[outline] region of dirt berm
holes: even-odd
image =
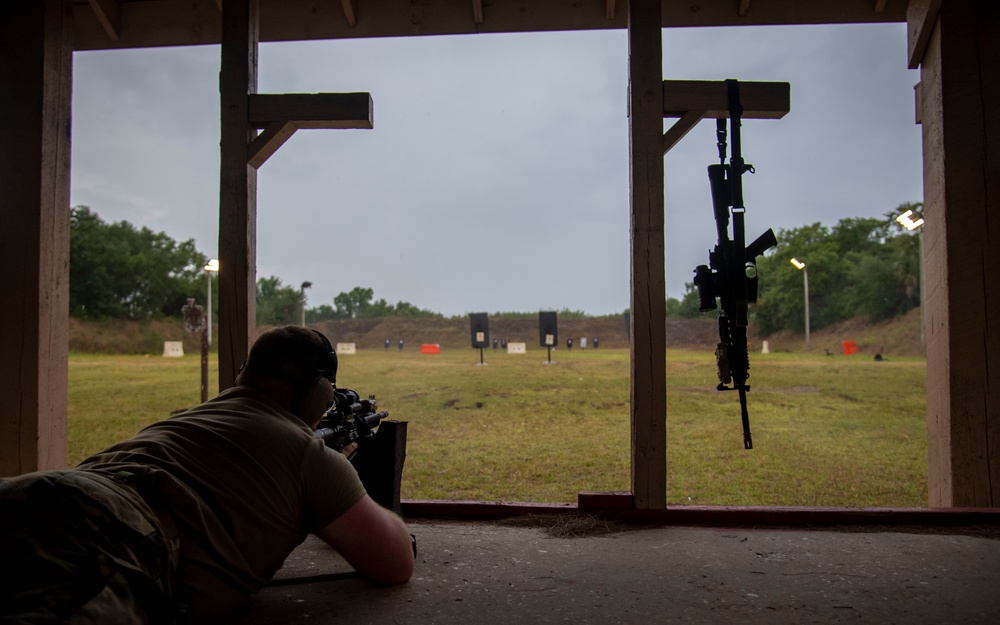
[[[352,342],[362,349],[382,348],[386,339],[390,340],[391,348],[396,349],[398,340],[403,339],[405,346],[418,346],[424,343],[438,344],[451,349],[471,348],[472,340],[469,318],[431,319],[408,319],[384,318],[380,319],[359,319],[324,321],[311,325],[325,333],[334,342]],[[624,348],[628,346],[628,330],[624,316],[558,319],[558,346],[565,346],[567,339],[572,338],[575,346],[579,346],[581,338],[586,337],[589,348],[596,336],[600,347],[613,348]],[[717,323],[710,319],[668,319],[667,324],[667,341],[670,346],[700,348],[714,347],[717,335]],[[506,339],[510,342],[522,342],[532,346],[540,346],[538,318],[491,316],[489,320],[489,338]]]
[[[854,340],[861,355],[908,356],[924,356],[924,347],[920,337],[920,314],[916,309],[902,317],[876,325],[853,319],[813,332],[808,347],[802,333],[786,332],[766,337],[771,352],[842,353],[844,341]],[[447,319],[419,319],[389,318],[333,320],[310,324],[325,333],[334,342],[355,343],[359,349],[382,349],[387,338],[394,350],[401,338],[407,348],[418,348],[421,343],[435,343],[449,349],[471,349],[471,328],[467,316]],[[185,353],[199,353],[200,336],[185,332],[182,321],[175,319],[143,321],[86,321],[70,319],[70,351],[91,353],[162,354],[164,341],[183,341]],[[559,347],[565,347],[567,338],[572,338],[576,347],[585,336],[590,348],[595,337],[603,348],[625,348],[630,344],[624,314],[599,317],[559,317],[558,322]],[[718,333],[716,320],[711,318],[684,319],[672,318],[666,320],[667,347],[714,351]],[[538,315],[490,315],[489,320],[490,337],[505,338],[511,342],[524,342],[531,348],[539,347]],[[750,352],[760,352],[763,344],[751,324],[749,346]]]
[[[784,332],[764,338],[758,337],[752,324],[749,330],[749,350],[760,353],[765,339],[771,352],[843,353],[844,341],[854,341],[861,355],[906,356],[924,356],[924,347],[921,341],[919,310],[915,309],[906,315],[883,323],[869,323],[858,319],[842,322],[812,333],[808,346],[802,333]],[[471,326],[468,318],[459,317],[447,319],[402,319],[398,318],[334,320],[310,324],[322,331],[334,342],[355,343],[359,349],[382,349],[387,338],[391,348],[396,350],[398,340],[402,339],[405,346],[416,347],[424,343],[434,343],[450,349],[471,348]],[[625,315],[579,318],[566,317],[558,319],[558,346],[565,347],[567,338],[572,338],[575,346],[579,346],[581,337],[586,337],[590,348],[595,337],[599,339],[600,348],[626,348],[630,344]],[[671,348],[705,349],[713,352],[718,339],[718,321],[708,317],[692,319],[667,318],[665,331],[667,346]],[[489,320],[490,338],[505,338],[511,342],[525,342],[529,347],[540,346],[538,316],[524,317],[491,316]]]

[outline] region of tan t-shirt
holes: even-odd
[[[237,606],[247,595],[258,591],[281,566],[289,553],[310,533],[325,527],[361,499],[365,492],[355,470],[343,455],[326,447],[301,420],[249,387],[236,387],[201,405],[148,427],[133,437],[85,460],[78,468],[112,474],[125,470],[142,475],[139,491],[155,510],[169,510],[181,538],[178,580],[193,613],[215,616]]]

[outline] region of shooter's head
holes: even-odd
[[[317,420],[327,408],[327,393],[332,403],[338,365],[337,356],[329,340],[320,332],[298,326],[284,326],[267,331],[258,338],[251,348],[247,360],[238,377],[237,383],[256,387],[278,396],[278,400],[307,423]]]

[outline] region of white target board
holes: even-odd
[[[526,343],[517,343],[509,342],[507,346],[507,353],[512,354],[522,354],[526,353]]]
[[[336,343],[336,352],[338,355],[345,354],[356,354],[356,343]]]

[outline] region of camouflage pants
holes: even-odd
[[[175,622],[169,592],[171,550],[149,509],[108,478],[76,471],[39,472],[0,481],[0,624],[99,623],[169,624]]]

